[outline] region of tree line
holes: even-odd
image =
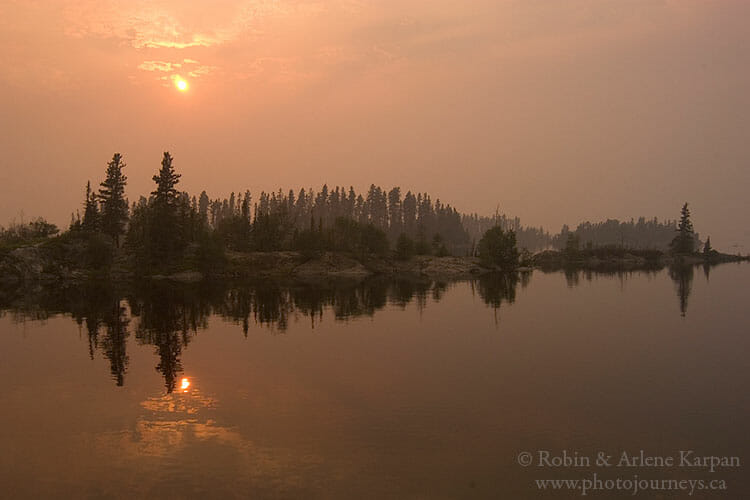
[[[482,247],[475,231],[471,237],[467,225],[474,231],[487,223],[484,219],[466,217],[449,204],[434,199],[427,193],[401,193],[399,186],[388,190],[372,184],[366,193],[358,193],[352,188],[322,186],[322,190],[306,189],[258,193],[257,200],[249,191],[233,193],[227,198],[211,199],[204,190],[196,197],[179,190],[180,174],[176,173],[171,154],[165,151],[159,171],[153,176],[155,190],[130,205],[125,195],[127,176],[123,173],[126,165],[121,154],[115,153],[107,165],[104,179],[95,192],[90,182],[86,184],[82,211],[71,216],[70,233],[85,236],[104,254],[108,247],[117,249],[124,245],[142,271],[148,271],[177,258],[187,257],[201,264],[220,261],[223,250],[250,251],[297,250],[312,256],[323,251],[344,251],[364,255],[370,254],[385,255],[392,251],[397,258],[407,259],[416,254],[453,255],[478,255]],[[500,227],[504,233],[525,233],[517,217],[511,221],[502,215],[491,227]]]
[[[680,222],[639,219],[624,223],[614,219],[599,223],[583,222],[573,231],[565,225],[559,234],[551,235],[542,228],[523,227],[519,218],[496,213],[494,217],[464,214],[426,193],[401,192],[399,186],[387,190],[373,184],[366,193],[357,193],[354,188],[323,186],[318,192],[311,188],[287,191],[261,192],[255,198],[249,190],[234,192],[227,198],[210,198],[205,190],[193,197],[178,188],[181,176],[176,172],[171,154],[164,151],[160,168],[153,177],[154,191],[130,204],[125,194],[127,179],[123,156],[116,152],[107,164],[103,180],[95,190],[89,181],[85,187],[82,211],[72,214],[69,234],[87,240],[87,262],[95,266],[111,263],[113,256],[129,256],[139,271],[148,272],[185,260],[201,268],[221,264],[225,249],[237,251],[265,251],[296,250],[312,257],[324,251],[343,251],[361,255],[390,255],[406,260],[417,254],[479,256],[485,264],[513,268],[521,261],[530,263],[531,252],[551,247],[569,250],[580,246],[661,249],[685,252],[688,246],[684,237],[679,248],[674,246],[674,234],[689,230],[693,251],[700,242],[685,214]],[[23,230],[46,234],[56,230],[37,220],[34,226]],[[124,246],[125,252],[114,251]]]
[[[511,231],[515,234],[518,247],[532,252],[545,249],[549,247],[553,237],[541,227],[523,226],[519,217],[509,217],[503,214],[498,213],[493,216],[481,216],[474,213],[472,214],[462,214],[461,221],[469,236],[471,243],[471,247],[475,252],[478,248],[477,245],[479,241],[489,229],[499,227],[507,232]]]
[[[618,247],[636,249],[645,249],[666,250],[671,249],[676,232],[679,232],[678,223],[673,220],[667,220],[661,221],[656,218],[650,219],[641,216],[637,221],[633,220],[622,222],[617,219],[608,219],[602,222],[593,223],[588,221],[580,223],[573,231],[565,224],[560,232],[552,237],[550,242],[552,247],[561,250],[572,246],[584,248],[609,247]],[[698,235],[694,233],[695,246],[699,245]]]
[[[468,249],[469,237],[461,222],[461,216],[455,208],[438,200],[434,201],[428,193],[401,193],[399,186],[388,190],[372,184],[366,194],[357,193],[353,187],[346,188],[337,186],[333,188],[324,185],[317,193],[313,188],[266,193],[262,191],[255,200],[249,190],[223,199],[210,199],[204,190],[192,203],[204,223],[220,233],[229,246],[270,250],[293,248],[301,233],[307,232],[301,239],[308,240],[311,232],[347,231],[357,227],[375,229],[383,233],[392,246],[402,234],[414,240],[417,249],[430,250],[437,237],[438,247],[445,246],[446,252],[464,255]]]

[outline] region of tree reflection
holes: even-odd
[[[679,264],[675,264],[669,267],[669,275],[675,284],[675,288],[679,301],[681,316],[685,317],[688,306],[688,299],[692,289],[692,285],[694,274],[694,270],[692,265]]]
[[[281,333],[286,331],[291,321],[300,317],[308,319],[314,328],[328,311],[336,321],[363,316],[371,316],[388,305],[403,308],[412,303],[421,311],[431,302],[441,301],[449,289],[450,284],[417,277],[394,280],[380,277],[359,281],[326,281],[313,283],[264,281],[260,282],[180,284],[159,280],[131,284],[125,291],[106,281],[73,285],[64,288],[51,286],[0,293],[0,311],[11,311],[17,321],[47,319],[58,313],[70,315],[87,334],[89,355],[93,359],[99,351],[109,362],[111,375],[118,387],[124,385],[129,361],[127,345],[131,329],[138,344],[153,347],[158,359],[155,368],[164,379],[164,387],[167,393],[175,391],[184,372],[182,354],[200,330],[207,328],[209,316],[216,315],[240,325],[245,337],[255,326]],[[479,293],[487,304],[499,309],[501,302],[513,303],[519,278],[518,273],[507,275],[487,275],[478,280]]]
[[[579,285],[581,269],[572,267],[565,267],[563,270],[567,285],[569,288],[573,288]],[[589,277],[590,280],[590,274]]]
[[[480,296],[486,304],[496,309],[500,308],[503,302],[512,304],[515,300],[516,294],[516,289],[519,282],[519,273],[491,273],[482,276],[478,279],[479,291]]]
[[[107,283],[97,282],[65,289],[63,294],[55,299],[60,303],[59,308],[64,311],[69,311],[78,324],[86,329],[88,335],[89,357],[94,360],[95,351],[100,350],[110,364],[110,373],[117,386],[123,386],[129,360],[127,353],[127,339],[129,335],[128,327],[130,321],[120,294],[116,288]]]
[[[100,347],[110,362],[110,371],[118,386],[124,386],[124,376],[129,360],[126,350],[126,342],[129,335],[128,330],[129,320],[126,314],[126,310],[122,303],[119,299],[113,298],[108,316],[104,318],[103,322],[106,328],[106,334],[101,343]]]
[[[210,289],[194,285],[175,286],[169,283],[150,282],[137,287],[136,294],[129,297],[132,314],[139,319],[136,331],[136,337],[140,344],[155,346],[160,360],[156,368],[164,378],[166,392],[170,393],[175,389],[177,381],[183,371],[180,359],[183,350],[188,344],[199,328],[207,328],[207,319],[212,310],[209,303]]]

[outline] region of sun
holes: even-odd
[[[176,87],[179,91],[184,92],[188,90],[188,82],[183,79],[179,77],[176,77],[174,81]]]

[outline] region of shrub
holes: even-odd
[[[362,229],[361,236],[362,248],[365,252],[382,256],[388,252],[389,246],[388,240],[385,232],[371,224],[367,224]]]
[[[401,233],[398,238],[396,244],[396,258],[403,261],[411,259],[415,253],[415,244],[413,240],[407,235],[405,233]]]
[[[40,217],[26,224],[12,223],[7,229],[0,227],[0,243],[8,245],[17,245],[30,243],[45,239],[58,234],[59,230],[56,225],[50,223]]]
[[[512,269],[517,267],[519,255],[516,246],[516,237],[513,231],[504,231],[499,227],[495,227],[485,232],[479,243],[479,256],[483,264],[490,266],[499,266],[504,269]]]
[[[415,253],[418,255],[430,255],[431,251],[430,245],[424,237],[424,235],[420,233],[416,241],[415,246]]]
[[[432,247],[433,254],[439,257],[444,257],[450,254],[449,253],[442,237],[440,234],[435,234],[433,238]]]

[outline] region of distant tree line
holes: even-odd
[[[660,221],[656,218],[648,219],[641,217],[636,221],[632,219],[627,222],[622,222],[616,219],[609,219],[603,222],[594,223],[586,221],[578,225],[575,230],[571,230],[567,225],[563,226],[559,234],[552,237],[551,244],[553,248],[561,250],[574,248],[619,247],[638,249],[649,249],[666,250],[670,249],[678,227],[676,222],[671,220]],[[698,235],[694,233],[695,245],[698,246]]]
[[[359,194],[352,188],[336,187],[332,189],[325,185],[317,192],[311,188],[285,192],[280,189],[272,193],[261,192],[255,200],[249,191],[232,195],[224,199],[210,199],[204,190],[193,204],[201,218],[208,226],[216,230],[230,248],[262,250],[296,249],[306,242],[328,249],[344,249],[336,242],[345,242],[333,234],[348,231],[382,232],[388,245],[393,247],[401,235],[412,240],[416,253],[431,253],[436,248],[447,253],[465,255],[469,250],[469,237],[461,222],[461,216],[456,209],[438,200],[433,202],[429,194],[407,192],[403,197],[399,186],[388,190],[372,184],[366,194]]]
[[[32,242],[48,238],[57,234],[59,230],[56,225],[50,223],[40,217],[26,223],[21,223],[13,222],[6,228],[0,226],[0,244],[9,245],[13,245]]]
[[[686,204],[680,222],[641,218],[624,222],[613,219],[597,223],[583,222],[573,231],[565,225],[559,234],[551,235],[542,228],[522,226],[520,219],[497,213],[491,217],[460,213],[452,206],[433,199],[428,193],[402,193],[398,186],[387,190],[372,184],[366,193],[357,193],[353,187],[323,185],[319,192],[313,189],[262,191],[255,197],[248,190],[231,193],[228,198],[210,198],[204,190],[196,197],[179,190],[180,174],[176,173],[171,154],[165,151],[159,169],[153,177],[154,191],[130,205],[125,195],[127,180],[124,171],[126,164],[119,152],[106,165],[104,179],[95,190],[89,181],[85,187],[82,210],[71,216],[70,236],[87,240],[87,261],[102,265],[111,263],[113,255],[122,259],[133,257],[141,271],[148,272],[189,259],[200,266],[210,266],[222,263],[225,249],[237,251],[267,251],[294,250],[312,256],[325,251],[344,251],[364,256],[393,254],[396,258],[406,260],[415,255],[469,255],[482,257],[483,262],[505,268],[530,262],[530,252],[551,248],[572,251],[585,248],[669,249],[678,253],[691,253],[702,244],[693,230]],[[56,233],[56,228],[42,219],[31,223],[0,230],[0,241],[28,240],[34,235],[45,237]],[[709,244],[704,250],[705,255],[713,251]]]
[[[495,227],[499,227],[505,231],[513,231],[517,242],[518,248],[527,250],[531,252],[548,248],[551,244],[552,238],[549,233],[541,227],[522,226],[519,217],[510,217],[500,214],[493,216],[480,216],[476,213],[468,215],[464,213],[461,218],[462,224],[469,236],[471,243],[471,253],[473,254],[478,250],[477,243],[487,231]]]

